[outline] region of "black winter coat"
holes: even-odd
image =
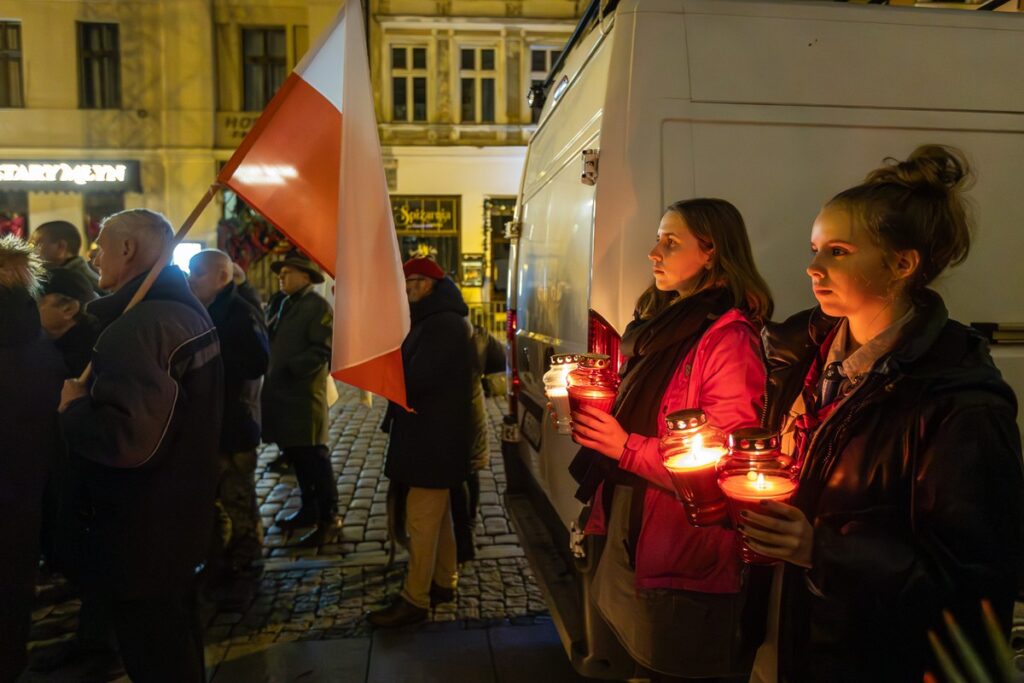
[[[942,628],[941,610],[950,609],[977,644],[988,642],[979,619],[981,598],[989,599],[1007,630],[1020,575],[1024,484],[1015,397],[994,366],[984,340],[972,330],[950,319],[939,295],[925,291],[895,350],[883,358],[814,434],[802,470],[796,503],[814,526],[813,569],[786,564],[780,618],[779,666],[781,682],[858,681],[920,681],[931,657],[926,630]],[[778,429],[796,399],[812,361],[827,334],[839,322],[814,309],[764,329],[769,374],[766,425]]]
[[[87,522],[82,547],[83,582],[124,599],[161,595],[191,582],[195,567],[204,560],[213,519],[223,392],[223,373],[216,331],[203,305],[193,296],[179,268],[165,267],[142,302],[122,316],[118,316],[145,277],[141,275],[114,293],[90,304],[89,311],[107,325],[96,342],[90,394],[71,403],[61,415],[61,423],[72,457],[82,458]]]
[[[62,355],[66,366],[66,377],[79,377],[89,363],[99,331],[97,321],[90,315],[82,313],[74,326],[54,341],[54,345]]]
[[[327,437],[327,414],[326,385],[331,354],[333,316],[330,304],[310,286],[288,298],[279,292],[268,301],[267,314],[270,342],[270,362],[262,392],[262,428],[264,441],[276,443],[280,448],[326,444]]]
[[[232,453],[254,449],[260,443],[260,389],[261,379],[267,370],[269,359],[269,343],[262,313],[253,308],[239,293],[234,283],[229,283],[209,305],[208,312],[217,330],[224,369],[224,411],[221,431],[220,446],[222,453]]]
[[[450,488],[466,480],[469,475],[476,431],[473,406],[473,382],[478,380],[474,347],[471,340],[471,330],[466,318],[468,310],[456,285],[449,278],[439,281],[431,294],[410,306],[412,327],[402,345],[402,354],[408,404],[415,412],[408,412],[393,403],[389,407],[383,428],[390,433],[385,472],[390,480],[409,486],[428,488]]]
[[[0,286],[0,538],[4,539],[0,551],[0,681],[15,678],[24,660],[24,648],[28,634],[38,561],[44,487],[49,467],[59,456],[61,447],[57,425],[57,408],[64,376],[63,361],[41,328],[35,301],[24,290],[6,290]]]

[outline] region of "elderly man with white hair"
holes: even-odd
[[[224,375],[224,412],[220,438],[218,501],[229,522],[220,529],[219,541],[211,551],[209,589],[222,604],[241,604],[253,595],[262,571],[262,528],[255,489],[256,449],[260,441],[260,384],[269,364],[269,342],[262,314],[243,298],[234,280],[233,263],[225,252],[209,248],[193,256],[189,265],[189,286],[211,316],[220,338]]]
[[[172,229],[164,216],[142,208],[115,213],[104,221],[98,238],[100,286],[112,293],[88,306],[104,328],[93,350],[91,383],[85,387],[75,380],[66,381],[61,397],[61,424],[72,458],[81,458],[88,518],[84,531],[81,581],[85,599],[102,600],[108,609],[126,671],[133,681],[204,682],[202,635],[195,604],[195,573],[204,561],[212,528],[222,405],[223,372],[217,332],[204,306],[194,297],[178,267],[165,266],[142,301],[128,312],[124,309],[152,267],[158,263],[171,245]]]

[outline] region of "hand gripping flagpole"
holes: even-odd
[[[126,306],[121,315],[132,309],[144,298],[161,272],[171,261],[175,247],[182,241],[204,210],[223,186],[215,181],[209,188],[182,224],[171,241],[147,275]],[[85,368],[77,381],[83,385],[89,378],[92,371],[91,361]]]

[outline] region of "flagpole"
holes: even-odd
[[[161,272],[170,263],[175,248],[184,238],[202,213],[223,186],[218,182],[214,182],[208,189],[179,228],[174,237],[161,255],[126,306],[121,315],[132,309],[144,298]],[[78,383],[85,383],[91,375],[92,365],[91,360],[78,379]]]

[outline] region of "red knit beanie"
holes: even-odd
[[[403,266],[404,274],[407,279],[412,275],[421,275],[436,280],[440,280],[445,278],[445,273],[441,267],[434,261],[428,258],[412,258],[405,262]]]

